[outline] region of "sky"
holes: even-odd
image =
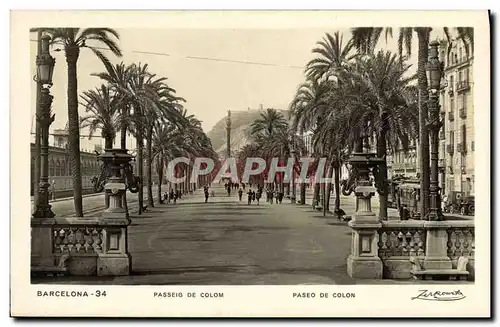
[[[314,57],[311,51],[327,32],[333,34],[338,30],[312,29],[208,29],[117,29],[120,36],[119,44],[124,56],[117,58],[110,51],[105,51],[112,63],[148,63],[151,72],[168,78],[167,83],[177,91],[177,95],[186,99],[185,108],[201,120],[203,129],[207,132],[230,110],[245,110],[249,108],[268,107],[286,109],[291,101],[297,88],[304,80],[304,65]],[[50,129],[63,128],[67,121],[67,68],[63,51],[51,51],[52,55],[56,60],[51,93],[54,97],[53,108],[56,118]],[[97,87],[103,82],[90,74],[104,71],[103,63],[88,49],[83,49],[80,54],[78,65],[78,93]],[[98,132],[94,139],[81,138],[81,149],[93,150],[93,144],[103,144]],[[36,73],[35,59],[36,55],[36,33],[31,33],[31,72]],[[383,36],[378,47],[397,52],[397,39],[389,39],[387,44]],[[31,104],[32,127],[34,131],[34,115],[36,108],[36,84],[32,81]],[[415,39],[413,43],[413,55],[409,62],[416,64],[417,43]],[[213,59],[262,63],[267,65],[250,64],[218,61]],[[344,42],[348,41],[350,34],[349,29],[338,29],[344,36]],[[129,148],[136,147],[130,139]],[[430,37],[439,37],[438,33],[434,32]],[[85,115],[84,109],[80,108],[80,115]],[[196,59],[192,57],[201,57],[209,59]],[[88,134],[83,129],[80,134]]]

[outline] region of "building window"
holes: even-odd
[[[63,143],[63,139],[64,138],[60,137],[58,139],[58,147],[62,148],[63,147],[64,147]]]
[[[454,82],[454,78],[452,74],[450,77],[450,87],[454,88],[453,87],[454,83],[452,82]]]
[[[448,178],[448,182],[447,189],[450,193],[451,192],[455,190],[454,184],[454,180],[450,178],[449,180]]]
[[[451,130],[449,132],[449,144],[453,146],[454,144],[454,132],[455,131]]]
[[[64,159],[61,162],[61,176],[66,176],[66,163]]]
[[[450,105],[449,112],[454,112],[454,98],[451,98],[450,101]]]
[[[55,164],[53,159],[52,158],[49,162],[49,176],[51,177],[55,176]]]
[[[56,160],[55,165],[55,176],[61,176],[60,173],[60,161],[58,160]]]

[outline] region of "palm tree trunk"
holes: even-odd
[[[127,132],[127,128],[126,126],[122,126],[122,129],[120,131],[120,135],[121,149],[126,149],[127,147],[126,142]]]
[[[320,184],[316,181],[315,180],[314,189],[314,195],[312,203],[312,208],[315,209],[315,207],[319,204],[320,194]]]
[[[113,147],[113,138],[109,137],[105,137],[105,149],[112,149]]]
[[[137,145],[137,172],[140,179],[138,194],[138,203],[139,207],[138,214],[142,214],[143,207],[144,203],[144,191],[143,187],[144,187],[143,164],[143,143],[142,132],[138,130],[138,136],[136,137]]]
[[[418,62],[417,71],[419,94],[419,122],[420,164],[420,183],[421,187],[420,198],[420,215],[421,219],[426,219],[428,213],[429,203],[429,195],[430,177],[429,164],[430,160],[428,131],[427,127],[428,111],[427,103],[428,99],[427,81],[426,70],[426,65],[428,58],[428,46],[429,42],[430,28],[417,28],[418,42]]]
[[[358,153],[362,153],[363,151],[363,138],[361,134],[361,133],[357,132],[359,133],[355,133],[358,135],[355,141],[354,146],[354,152]]]
[[[122,126],[122,128],[120,132],[120,138],[121,136],[120,143],[121,149],[126,149],[126,126]],[[124,209],[128,215],[129,210],[128,212],[127,194],[127,190],[126,189],[122,196],[123,200],[123,205]]]
[[[302,181],[301,185],[300,183],[300,204],[302,204],[302,205],[306,204],[306,186],[305,181]]]
[[[158,193],[157,191],[158,199],[158,203],[161,204],[163,203],[161,188],[162,187],[163,165],[163,160],[161,154],[160,154],[157,159],[157,172],[159,177],[158,184]]]
[[[111,149],[113,146],[113,138],[109,137],[105,137],[105,149]],[[105,204],[106,208],[108,208],[110,203],[110,194],[105,191]]]
[[[67,74],[68,78],[67,94],[68,112],[68,147],[71,167],[73,187],[74,207],[76,216],[83,217],[82,184],[80,153],[80,123],[78,111],[78,91],[77,68],[77,62],[79,54],[79,47],[67,48],[66,49],[66,58],[68,70]]]
[[[334,212],[338,213],[340,210],[340,180],[341,162],[337,160],[335,167],[334,185],[335,187],[335,207]]]
[[[328,177],[326,178],[330,179],[330,182],[328,182],[326,192],[325,208],[324,211],[330,211],[329,204],[330,206],[330,200],[332,188],[331,178],[333,177],[333,171],[334,167],[333,163],[330,163],[329,169],[328,172]]]
[[[152,126],[148,127],[146,138],[147,154],[146,162],[147,170],[147,184],[148,200],[148,204],[151,208],[154,207],[153,195],[152,188],[152,148],[153,126],[155,125],[150,125]]]
[[[387,146],[385,138],[385,131],[383,131],[378,133],[377,138],[377,157],[384,158],[384,162],[380,169],[380,177],[379,175],[380,180],[379,201],[379,220],[387,220],[388,215],[387,208],[387,197],[388,189],[386,179],[387,181],[388,176],[386,160],[386,156]],[[382,123],[386,120],[382,117]]]

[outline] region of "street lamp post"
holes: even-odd
[[[439,221],[443,220],[443,215],[441,209],[440,189],[438,176],[439,172],[438,167],[439,135],[439,131],[442,125],[439,110],[439,95],[442,72],[442,64],[439,60],[438,55],[438,50],[439,42],[434,41],[430,43],[429,56],[429,60],[427,64],[427,71],[429,86],[429,100],[428,105],[430,121],[428,125],[431,135],[431,146],[430,161],[431,165],[430,186],[429,190],[430,196],[430,204],[428,220],[433,221]]]
[[[56,215],[52,211],[49,202],[49,194],[48,189],[50,185],[48,173],[49,172],[48,161],[49,139],[49,129],[56,116],[51,111],[51,106],[53,99],[49,89],[52,84],[52,76],[55,64],[55,60],[50,54],[49,47],[50,37],[46,35],[42,37],[42,45],[41,54],[36,57],[37,72],[36,81],[41,85],[40,102],[37,104],[40,110],[37,115],[37,120],[40,125],[40,129],[36,131],[36,137],[41,139],[40,153],[41,161],[41,174],[40,179],[39,202],[32,217],[37,218],[52,218]]]

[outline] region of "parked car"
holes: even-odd
[[[467,195],[463,192],[455,191],[451,191],[447,198],[444,202],[443,209],[444,212],[455,213],[459,213],[463,215],[474,215],[475,209],[475,197],[472,195]]]

